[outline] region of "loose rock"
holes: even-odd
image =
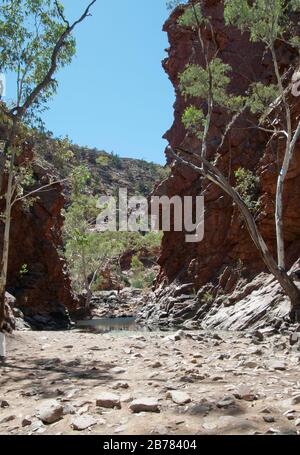
[[[44,423],[47,424],[51,424],[56,422],[62,418],[63,414],[63,407],[60,403],[55,400],[50,400],[45,402],[38,408],[36,412],[36,416]]]
[[[146,412],[160,412],[158,401],[154,398],[140,398],[142,399],[137,399],[133,401],[130,405],[130,409],[135,413]]]
[[[82,416],[73,418],[71,425],[74,430],[77,431],[82,431],[87,429],[97,424],[97,420],[95,420],[92,416],[86,415],[84,416]]]
[[[191,402],[191,400],[190,396],[186,393],[182,391],[179,391],[174,390],[167,392],[167,398],[171,398],[173,402],[179,405],[182,405],[187,404]]]
[[[99,395],[97,399],[96,400],[96,406],[102,407],[105,408],[109,408],[111,409],[116,408],[121,409],[121,404],[119,396],[109,393],[106,393]]]

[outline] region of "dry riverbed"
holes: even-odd
[[[149,333],[97,334],[73,331],[69,332],[16,332],[8,341],[9,356],[5,365],[0,367],[0,434],[89,434],[110,435],[167,434],[171,435],[280,433],[297,434],[300,429],[300,411],[299,350],[290,347],[288,336],[256,337],[244,334],[186,332],[177,334]]]

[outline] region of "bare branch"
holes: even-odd
[[[60,17],[67,26],[68,27],[70,27],[70,23],[69,22],[65,17],[61,7],[58,2],[58,0],[55,0],[55,5],[57,9],[58,13]]]
[[[270,271],[278,281],[284,290],[291,299],[292,305],[299,300],[299,291],[293,281],[283,269],[279,267],[274,259],[257,227],[256,223],[249,209],[239,194],[229,183],[216,166],[215,166],[203,157],[181,148],[174,149],[179,152],[188,153],[205,165],[200,167],[184,159],[176,153],[170,148],[169,149],[170,153],[176,160],[189,167],[214,183],[233,199],[236,204],[246,224],[249,233],[261,256],[264,262]]]
[[[297,128],[294,134],[293,138],[291,142],[290,149],[291,158],[292,158],[296,144],[300,136],[300,120],[297,127]]]
[[[93,0],[88,6],[80,18],[73,23],[73,24],[68,26],[59,38],[53,50],[51,58],[51,62],[50,67],[46,74],[44,78],[33,90],[28,96],[23,105],[19,107],[14,108],[10,111],[11,115],[15,115],[19,119],[22,117],[40,94],[51,82],[53,80],[53,76],[56,71],[58,63],[58,59],[60,52],[66,41],[77,25],[81,23],[86,17],[90,16],[90,10],[97,0]]]
[[[48,188],[52,186],[66,182],[69,179],[64,179],[56,181],[55,181],[38,188],[38,189],[32,191],[25,195],[15,199],[12,205],[13,205],[17,202],[19,202],[27,198]]]
[[[228,133],[229,132],[236,121],[245,109],[245,107],[243,110],[235,114],[229,123],[228,123],[224,133],[222,137],[222,140],[220,144],[217,149],[216,153],[218,153],[220,151],[224,144],[226,137]]]

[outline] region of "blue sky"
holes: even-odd
[[[93,15],[80,25],[76,32],[77,44],[77,54],[71,65],[60,72],[58,79],[60,84],[58,93],[49,104],[49,110],[44,116],[47,128],[58,136],[68,135],[72,141],[81,145],[112,151],[122,156],[140,158],[160,163],[165,163],[164,151],[167,142],[161,137],[171,125],[173,120],[174,91],[168,78],[161,66],[161,61],[166,55],[164,50],[168,47],[167,35],[161,31],[163,24],[167,17],[166,0],[98,0],[93,9]],[[76,18],[88,3],[88,0],[63,0],[68,18]]]

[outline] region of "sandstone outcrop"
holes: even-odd
[[[233,205],[231,199],[213,184],[201,181],[198,175],[189,168],[182,165],[173,163],[171,176],[159,185],[155,194],[172,196],[199,195],[201,191],[205,191],[205,240],[197,244],[189,244],[184,241],[184,233],[173,232],[165,233],[159,263],[161,267],[157,282],[156,305],[164,304],[159,294],[166,296],[167,290],[163,291],[163,287],[169,286],[170,295],[179,285],[188,285],[190,291],[182,294],[196,293],[210,282],[217,293],[232,294],[239,283],[246,284],[266,270],[237,210]],[[282,142],[277,136],[270,140],[270,134],[252,128],[254,119],[249,113],[241,117],[229,133],[218,158],[218,167],[230,180],[234,186],[234,171],[241,167],[250,170],[259,177],[259,195],[261,199],[260,213],[257,221],[260,229],[269,247],[275,252],[274,201],[278,165],[277,158],[282,156]],[[248,33],[241,34],[236,28],[226,26],[223,19],[223,2],[208,0],[204,2],[205,14],[211,17],[216,41],[220,50],[218,56],[233,68],[230,92],[236,95],[242,94],[253,80],[265,83],[274,82],[273,64],[270,56],[261,45],[250,42]],[[203,56],[193,53],[193,44],[196,38],[193,32],[178,25],[178,19],[184,7],[180,6],[171,15],[165,24],[164,29],[168,34],[170,45],[168,56],[163,65],[175,89],[176,97],[174,108],[175,121],[165,136],[171,146],[185,146],[197,152],[199,145],[197,140],[187,136],[181,120],[185,107],[191,102],[183,98],[179,91],[179,75],[188,63],[201,63]],[[299,145],[287,179],[284,197],[284,209],[285,237],[289,267],[300,257],[300,158]],[[215,108],[209,137],[208,158],[213,157],[220,138],[228,123],[227,115],[220,109]],[[277,52],[281,73],[286,72],[288,81],[292,79],[293,72],[298,64],[298,54],[282,43],[278,43]],[[293,120],[294,124],[300,119],[300,99],[290,96],[290,102],[293,106]],[[281,118],[280,106],[274,113],[274,118]],[[205,34],[204,38],[206,42],[213,40],[211,34]],[[172,162],[171,156],[167,159]]]
[[[80,304],[71,291],[71,286],[65,263],[60,252],[62,245],[61,229],[63,222],[61,211],[65,203],[62,184],[58,183],[35,195],[35,199],[31,205],[25,205],[21,202],[15,204],[12,215],[11,235],[7,289],[16,299],[14,307],[20,309],[31,326],[40,329],[44,327],[52,328],[69,326],[70,321],[68,312],[75,313],[80,310]],[[22,146],[23,154],[19,161],[23,159],[33,160],[33,173],[36,184],[30,190],[46,185],[57,178],[52,169],[44,163],[34,160],[31,144],[24,142]],[[0,240],[3,235],[4,227],[3,222],[0,228]],[[1,128],[1,139],[5,139],[5,131]]]

